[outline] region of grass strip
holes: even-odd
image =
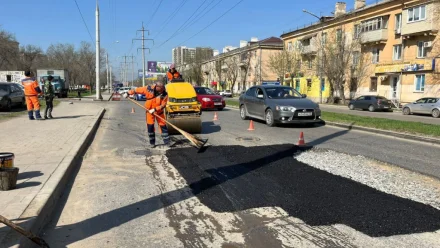
[[[428,124],[418,122],[414,122],[395,120],[391,119],[370,117],[338,113],[322,111],[322,120],[328,121],[365,127],[378,129],[398,132],[402,132],[414,134],[420,134],[430,136],[440,137],[440,125]]]
[[[8,120],[8,119],[20,116],[26,114],[27,114],[27,109],[23,108],[17,109],[19,108],[13,108],[13,111],[9,112],[4,112],[0,114],[0,121]],[[46,106],[46,104],[45,100],[41,100],[41,99],[39,100],[40,104],[41,113],[42,115],[44,114],[43,112]],[[54,109],[58,104],[59,106],[60,101],[55,99],[53,101]]]

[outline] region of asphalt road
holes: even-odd
[[[242,121],[237,110],[226,109],[218,113],[219,121],[212,121],[214,112],[203,112],[203,138],[209,138],[209,148],[203,153],[199,153],[179,136],[173,137],[177,146],[168,151],[159,147],[153,150],[146,148],[144,114],[138,107],[136,114],[130,114],[132,103],[124,102],[110,102],[105,106],[108,110],[94,141],[87,153],[78,172],[66,191],[52,221],[45,229],[43,238],[55,247],[440,247],[440,209],[414,200],[394,195],[344,177],[318,169],[296,160],[293,155],[311,149],[294,147],[302,130],[305,134],[306,143],[320,150],[330,150],[356,155],[361,155],[391,164],[380,165],[388,172],[400,169],[394,165],[440,178],[440,162],[439,146],[322,126],[311,127],[301,126],[267,127],[264,123],[254,122],[256,131],[247,131],[250,121]],[[437,179],[428,179],[415,173],[407,172],[413,177],[437,185]],[[367,178],[373,176],[361,171],[360,175]],[[413,181],[401,182],[404,187]]]
[[[363,116],[391,119],[396,120],[425,123],[429,124],[440,125],[440,118],[434,118],[430,115],[422,115],[418,114],[408,115],[403,115],[401,111],[388,112],[384,112],[378,111],[374,112],[370,112],[366,110],[351,110],[346,106],[324,104],[320,104],[320,108],[324,111],[331,112]],[[229,100],[238,102],[238,98],[225,98]]]

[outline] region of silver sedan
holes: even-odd
[[[429,97],[425,98],[422,98],[412,103],[407,104],[403,106],[402,114],[406,115],[413,114],[413,113],[422,114],[430,114],[435,118],[439,118],[440,116],[440,98],[436,97]]]

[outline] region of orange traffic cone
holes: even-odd
[[[300,132],[300,138],[299,136],[298,146],[302,146],[305,145],[304,136],[303,132]]]
[[[250,123],[250,127],[249,125],[248,131],[254,131],[254,129],[255,131],[253,122],[251,119]]]
[[[218,121],[218,118],[217,113],[216,111],[214,117],[213,121]]]
[[[133,107],[132,106],[132,110],[131,113],[135,113],[135,111]]]

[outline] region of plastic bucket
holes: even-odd
[[[0,153],[0,168],[13,168],[14,166],[14,159],[15,157],[13,153],[5,152],[4,153]]]

